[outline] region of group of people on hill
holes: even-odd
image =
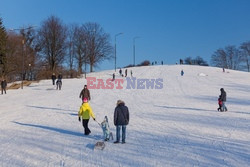
[[[129,111],[127,106],[126,106],[124,101],[118,99],[114,113],[114,124],[116,127],[116,139],[115,144],[120,143],[120,132],[122,128],[122,144],[124,144],[126,139],[126,127],[129,123]],[[84,85],[84,87],[80,93],[79,98],[83,99],[82,100],[82,104],[79,110],[78,115],[78,120],[81,122],[84,129],[84,134],[88,136],[91,132],[91,131],[88,126],[88,123],[91,116],[95,122],[96,120],[95,115],[91,107],[88,102],[91,100],[90,93],[90,92],[87,87],[87,85]],[[108,122],[107,116],[105,116],[104,120],[101,125],[103,129],[103,130],[105,141],[109,140],[110,136],[110,132]]]
[[[123,75],[121,67],[119,71],[120,76],[125,77],[129,76],[128,75],[128,71],[129,70],[125,69],[125,74]],[[113,73],[112,78],[113,82],[115,79],[115,73]],[[130,71],[131,77],[133,77],[133,73],[131,69]]]

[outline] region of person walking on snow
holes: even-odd
[[[61,90],[62,84],[62,80],[58,78],[56,82],[57,87],[57,91],[58,89]]]
[[[117,103],[117,105],[114,112],[114,124],[116,127],[116,141],[114,142],[115,144],[120,143],[120,130],[122,127],[122,144],[126,143],[125,142],[126,136],[126,127],[129,123],[129,111],[127,106],[125,106],[125,104],[122,100],[118,100]]]
[[[55,85],[56,76],[54,72],[51,77],[52,81],[52,84]]]
[[[88,126],[88,123],[91,116],[95,122],[95,116],[90,105],[89,106],[87,98],[84,98],[83,103],[80,108],[79,113],[78,111],[79,122],[81,122],[81,117],[82,119],[82,124],[84,128],[84,133],[85,135],[89,135],[91,132]]]
[[[227,107],[225,105],[226,100],[226,96],[227,96],[225,91],[222,87],[220,90],[221,92],[220,99],[222,102],[222,110],[220,111],[227,111]]]
[[[122,77],[122,69],[120,68],[119,72]]]
[[[88,98],[87,99],[89,102],[91,98],[90,97],[90,93],[87,87],[87,85],[84,85],[84,89],[82,89],[82,91],[80,93],[79,98],[83,98],[82,99],[83,102],[84,98]]]
[[[125,71],[125,77],[127,77],[127,68]]]
[[[2,95],[4,91],[6,95],[6,91],[7,83],[5,79],[2,79],[1,84],[1,91]]]

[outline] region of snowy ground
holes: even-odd
[[[64,79],[61,91],[55,89],[50,80],[41,81],[21,90],[8,90],[6,95],[0,95],[0,167],[6,167],[63,166],[72,167],[87,166],[85,167],[98,166],[112,167],[123,166],[147,167],[184,166],[230,166],[245,167],[250,166],[250,73],[228,70],[224,74],[220,68],[175,65],[173,66],[156,66],[132,68],[134,76],[138,79],[163,79],[163,89],[126,89],[126,79],[123,85],[124,89],[90,89],[92,98],[90,103],[98,121],[102,121],[106,114],[109,119],[112,132],[115,136],[115,128],[113,124],[113,113],[117,99],[124,100],[130,111],[130,123],[127,129],[127,143],[115,145],[111,141],[106,143],[106,148],[102,151],[93,149],[96,142],[102,140],[102,131],[98,124],[91,119],[89,125],[92,132],[90,136],[84,136],[82,127],[78,120],[77,113],[81,103],[79,94],[85,83],[85,79]],[[228,99],[226,104],[229,110],[228,112],[217,112],[217,101],[221,86],[226,90]],[[100,79],[111,78],[113,71],[104,71],[88,75]],[[180,76],[181,69],[185,72],[184,76]]]

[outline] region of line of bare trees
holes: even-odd
[[[8,80],[33,79],[39,79],[50,78],[53,73],[62,73],[70,77],[74,77],[88,71],[86,67],[89,66],[89,71],[93,72],[93,67],[95,67],[104,60],[109,60],[113,58],[113,48],[110,41],[110,35],[104,31],[104,29],[98,24],[89,22],[81,25],[75,24],[67,25],[63,23],[61,19],[55,16],[51,16],[42,22],[40,26],[35,28],[29,26],[25,28],[21,28],[16,31],[12,30],[6,31],[2,23],[2,19],[0,17],[0,34],[1,38],[0,49],[0,62],[1,76],[7,77]],[[1,37],[6,35],[6,38]]]
[[[238,47],[230,45],[225,47],[226,48],[221,48],[215,51],[213,55],[211,57],[211,65],[218,67],[231,69],[236,70],[241,70],[250,72],[250,42],[244,42]]]

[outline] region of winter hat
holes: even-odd
[[[121,104],[125,104],[124,101],[120,100],[118,100],[117,103],[117,105]]]
[[[88,102],[88,99],[86,98],[84,98],[83,102],[86,103]]]

